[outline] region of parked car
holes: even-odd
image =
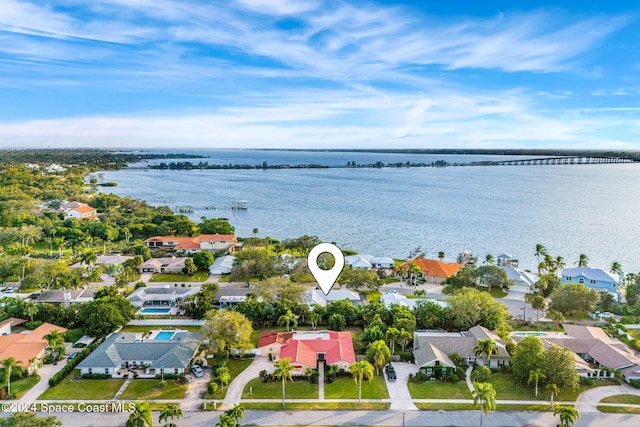
[[[203,369],[199,366],[198,365],[194,365],[191,367],[191,371],[195,377],[199,377],[197,378],[203,377],[204,373]]]
[[[388,380],[390,381],[394,381],[398,378],[397,377],[394,367],[390,364],[388,364],[385,368],[387,375]]]
[[[78,352],[73,352],[75,353],[71,353],[68,357],[68,360],[72,360],[80,353]]]
[[[8,293],[12,293],[14,292],[14,288],[12,287],[8,287],[5,292]]]
[[[603,313],[599,313],[598,315],[600,319],[611,318],[615,317],[614,316],[614,314],[609,312],[601,312]]]

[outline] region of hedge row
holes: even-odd
[[[59,372],[52,376],[49,380],[49,386],[53,387],[60,383],[69,373],[73,372],[78,364],[83,360],[94,350],[98,347],[102,340],[95,342],[88,346],[84,349],[73,359],[66,364]]]

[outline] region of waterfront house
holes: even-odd
[[[178,287],[165,285],[164,287],[145,287],[139,288],[129,295],[127,298],[132,304],[138,307],[149,306],[158,306],[171,307],[175,306],[181,301],[196,293],[200,289],[197,287]]]
[[[439,377],[451,369],[455,370],[456,366],[450,359],[451,354],[455,352],[469,364],[476,363],[495,369],[509,364],[510,356],[506,349],[504,341],[496,333],[481,326],[476,326],[466,331],[461,332],[433,331],[415,331],[414,336],[414,348],[413,352],[416,365],[429,376]],[[495,343],[498,353],[493,355],[488,359],[483,356],[476,356],[474,349],[480,339],[490,339]]]
[[[235,251],[238,244],[237,237],[232,234],[212,234],[204,235],[204,234],[199,236],[200,249],[206,251],[214,253],[222,253],[227,252],[231,253]]]
[[[450,304],[445,300],[439,300],[427,298],[409,298],[405,295],[399,293],[395,291],[387,292],[381,295],[381,301],[385,306],[385,308],[390,309],[392,305],[398,305],[406,307],[412,310],[414,309],[416,305],[422,302],[431,302],[437,304],[443,308],[448,306]]]
[[[353,305],[360,305],[362,301],[359,293],[347,290],[331,290],[326,296],[322,290],[315,289],[306,291],[306,296],[309,306],[316,304],[323,307],[332,302],[343,300],[348,300]]]
[[[233,268],[233,264],[236,258],[236,257],[228,255],[217,258],[214,262],[209,268],[209,273],[212,275],[222,275],[229,274]]]
[[[317,369],[320,364],[330,365],[335,364],[341,369],[348,370],[351,365],[356,361],[351,332],[319,331],[296,331],[292,335],[280,349],[279,358],[289,358],[294,369],[291,374],[297,376],[304,375],[306,369],[310,368]]]
[[[98,220],[97,211],[96,209],[84,203],[78,202],[68,202],[60,205],[60,209],[65,215],[65,219],[73,218],[78,219]]]
[[[164,236],[155,236],[145,240],[145,244],[152,250],[159,249],[169,249],[186,253],[194,253],[200,251],[206,251],[214,253],[234,252],[238,247],[237,236],[230,234],[203,234],[198,236],[190,237]]]
[[[105,374],[115,378],[120,378],[127,375],[144,378],[152,378],[160,374],[184,374],[192,359],[197,352],[200,340],[200,334],[183,330],[153,330],[146,333],[123,332],[110,334],[103,343],[78,365],[82,374]]]
[[[571,268],[567,268],[562,271],[561,283],[576,283],[583,284],[592,289],[599,291],[607,291],[616,294],[620,278],[602,269],[596,268],[573,267]]]
[[[182,257],[167,257],[163,258],[152,258],[146,261],[137,268],[140,273],[181,273],[185,266],[185,262],[186,258]]]
[[[506,272],[508,277],[512,282],[509,289],[514,292],[526,293],[531,294],[535,292],[535,285],[539,280],[539,276],[535,274],[522,270],[512,266],[502,265],[501,268]]]
[[[48,323],[44,323],[37,328],[26,333],[11,333],[0,335],[0,361],[12,357],[21,362],[20,366],[26,369],[29,373],[33,373],[36,368],[45,355],[48,343],[44,337],[54,330],[64,333],[68,329]]]
[[[362,269],[366,270],[375,269],[390,269],[394,267],[394,262],[392,258],[381,256],[378,257],[365,254],[354,254],[356,255],[345,256],[345,264],[354,269]]]
[[[418,258],[407,262],[404,264],[404,268],[407,269],[410,263],[414,263],[422,270],[418,276],[423,278],[427,282],[440,284],[448,278],[456,274],[463,266],[462,264],[454,263],[445,263],[439,260],[427,259],[422,259]]]
[[[496,262],[497,266],[504,267],[518,267],[518,260],[514,258],[509,254],[504,253],[500,253],[496,258]]]

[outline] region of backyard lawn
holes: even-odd
[[[333,383],[325,383],[325,399],[357,399],[358,395],[358,388],[352,377],[341,377],[336,379]],[[383,376],[375,376],[371,382],[363,380],[362,385],[362,399],[384,399],[389,397],[386,385]]]
[[[421,384],[408,382],[408,387],[412,398],[417,399],[471,399],[472,397],[465,381],[460,381],[456,383],[447,383],[440,381],[427,381]]]
[[[79,399],[86,400],[103,400],[112,399],[125,381],[124,379],[82,379],[79,370],[76,370],[70,374],[59,384],[54,387],[48,388],[43,394],[38,397],[38,400],[75,400]]]
[[[19,399],[29,390],[36,384],[40,381],[40,376],[36,375],[32,376],[11,382],[11,393],[16,395],[16,399]],[[4,375],[2,375],[2,381],[0,381],[0,388],[6,388],[6,384],[4,381]]]
[[[150,280],[150,282],[205,282],[209,276],[208,272],[196,272],[193,276],[189,276],[185,274],[176,274],[162,273],[154,274]]]
[[[227,360],[227,367],[229,371],[230,377],[229,384],[245,369],[252,363],[254,359],[250,358],[251,359],[231,359]],[[224,391],[219,387],[215,393],[211,394],[207,391],[204,399],[224,399],[228,388],[225,387]],[[214,371],[211,375],[215,375]]]
[[[245,387],[242,398],[245,399],[281,399],[282,395],[282,385],[281,381],[263,383],[259,378],[255,378],[248,383]],[[285,397],[289,399],[316,399],[319,397],[317,384],[312,384],[307,381],[297,381],[293,382],[287,382],[285,388]],[[250,389],[252,389],[252,395],[250,395]]]
[[[128,386],[120,398],[122,400],[144,400],[167,399],[182,399],[187,389],[188,384],[177,385],[173,379],[166,380],[167,386],[163,389],[159,388],[160,379],[134,379]]]

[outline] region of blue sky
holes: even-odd
[[[533,147],[640,149],[640,8],[630,1],[459,1],[221,0],[0,0],[0,147],[110,147],[171,148],[197,147],[280,148],[447,148],[452,147],[517,148]]]

